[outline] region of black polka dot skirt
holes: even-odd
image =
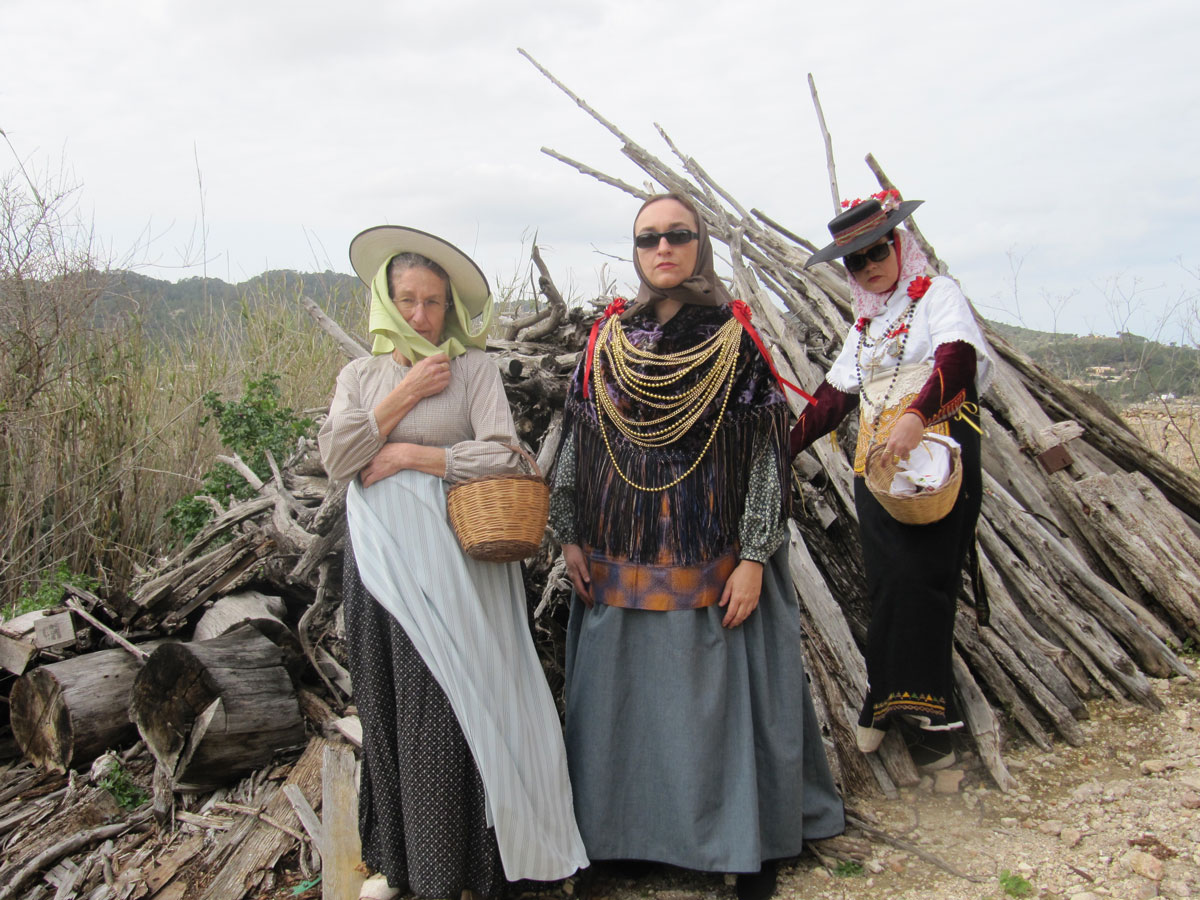
[[[505,881],[494,831],[486,826],[485,796],[479,772],[450,703],[400,624],[373,598],[361,582],[351,548],[347,545],[344,580],[345,614],[354,697],[363,727],[363,761],[360,789],[359,824],[365,865],[387,876],[390,885],[420,897],[456,899],[465,888],[490,897],[499,895]]]

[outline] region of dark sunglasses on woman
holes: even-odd
[[[649,249],[657,247],[662,238],[666,238],[669,245],[676,246],[683,245],[700,237],[697,232],[685,229],[674,229],[662,233],[650,231],[640,233],[635,236],[635,246],[640,249]]]
[[[849,254],[844,257],[844,263],[847,270],[852,273],[862,270],[870,262],[881,262],[887,258],[891,251],[891,241],[875,245],[862,252]]]

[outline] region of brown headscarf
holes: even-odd
[[[688,198],[673,192],[653,196],[645,201],[635,217],[634,225],[636,237],[636,221],[641,212],[651,204],[666,199],[673,199],[685,207],[694,217],[699,238],[699,248],[695,267],[691,275],[677,286],[663,290],[651,285],[641,268],[635,246],[633,259],[640,285],[630,314],[639,311],[665,297],[679,300],[685,303],[706,306],[717,306],[730,303],[733,299],[715,272],[713,265],[714,256],[705,221]]]

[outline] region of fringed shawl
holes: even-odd
[[[610,557],[642,563],[690,565],[714,559],[735,547],[746,498],[751,461],[757,447],[771,453],[777,465],[784,498],[788,498],[787,459],[788,412],[784,396],[750,337],[743,331],[736,371],[727,408],[713,441],[695,469],[677,485],[665,491],[647,492],[630,486],[615,469],[599,427],[595,397],[584,399],[582,389],[583,362],[576,370],[567,399],[565,427],[574,434],[577,451],[576,516],[581,543]],[[670,483],[692,465],[712,432],[719,409],[719,396],[680,440],[665,448],[642,449],[628,441],[606,420],[605,427],[610,447],[622,471],[637,483],[655,486]],[[663,326],[656,321],[651,309],[636,315],[624,325],[627,338],[637,346],[660,355],[685,350],[709,338],[732,317],[729,305],[709,307],[687,304]],[[605,387],[626,416],[646,421],[662,414],[619,394],[605,367]],[[704,368],[673,384],[673,392],[685,390],[703,376]]]

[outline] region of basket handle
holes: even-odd
[[[517,444],[506,443],[497,441],[498,444],[518,454],[526,460],[530,467],[532,473],[540,480],[544,481],[545,479],[534,457]]]

